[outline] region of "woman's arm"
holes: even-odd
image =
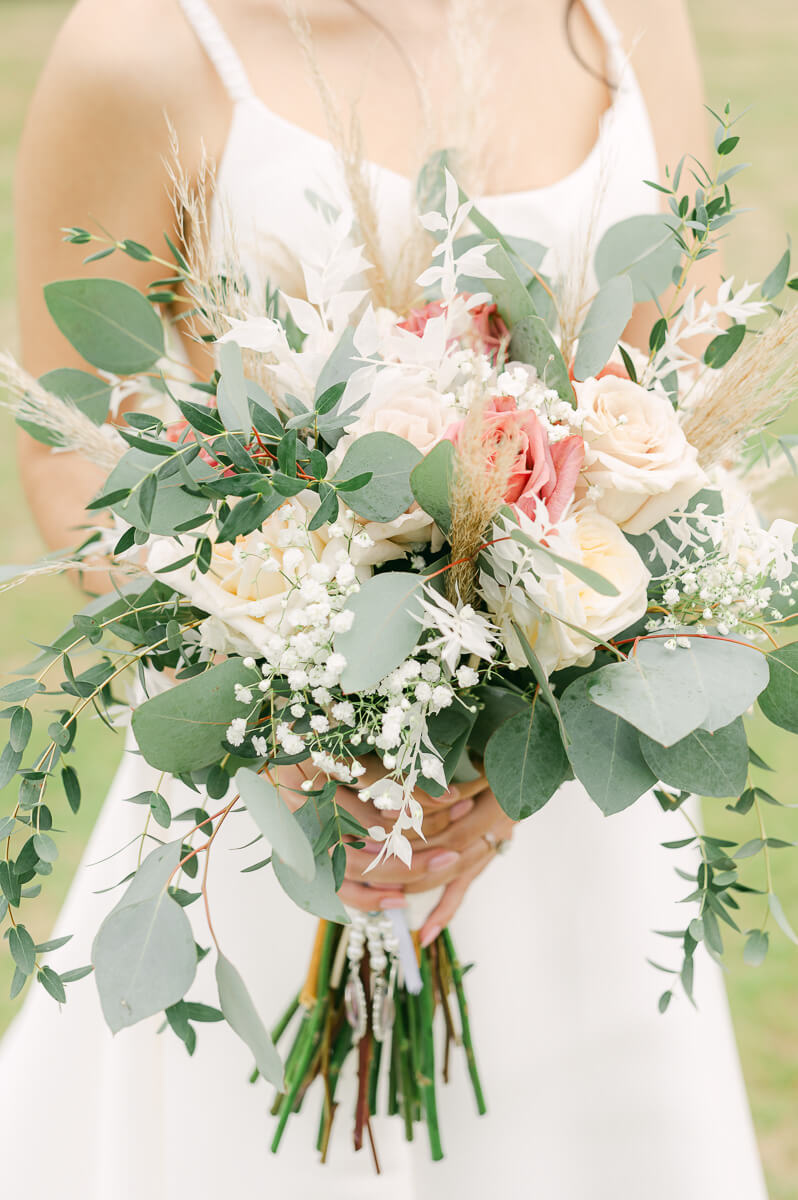
[[[675,0],[666,4],[658,0],[608,0],[608,6],[623,36],[623,40],[646,104],[653,132],[662,184],[666,165],[673,171],[682,157],[687,153],[708,166],[712,119],[706,110],[701,69],[685,1]],[[648,349],[648,335],[659,314],[653,303],[638,305],[626,333],[626,341]],[[713,255],[699,262],[691,269],[688,287],[715,291],[721,280],[720,255]],[[683,190],[692,191],[696,185],[685,172]],[[635,148],[629,146],[629,153],[634,154]]]
[[[178,5],[155,5],[149,0],[81,0],[62,27],[35,93],[20,145],[15,185],[19,311],[22,362],[35,376],[59,366],[87,367],[58,330],[46,309],[42,287],[54,279],[111,275],[141,288],[160,271],[118,252],[112,259],[84,266],[82,259],[95,248],[64,244],[61,227],[75,224],[97,231],[100,224],[117,237],[132,237],[160,253],[164,232],[174,228],[164,161],[170,147],[165,112],[180,130],[187,130],[184,149],[199,148],[199,135],[190,137],[197,121],[180,88],[169,81],[181,73],[184,39],[169,14]],[[57,454],[21,432],[19,436],[20,469],[27,499],[48,545],[59,548],[75,544],[77,527],[84,519],[84,507],[102,483],[102,472],[74,454]]]

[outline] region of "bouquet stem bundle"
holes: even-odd
[[[272,1152],[278,1151],[289,1117],[300,1109],[317,1076],[323,1080],[323,1097],[316,1146],[324,1163],[327,1159],[333,1122],[339,1104],[335,1096],[342,1068],[350,1055],[356,1059],[357,1083],[354,1109],[353,1138],[355,1150],[361,1150],[367,1136],[378,1174],[380,1167],[371,1119],[378,1111],[383,1087],[387,1116],[401,1115],[407,1141],[413,1141],[416,1123],[425,1122],[433,1161],[444,1158],[437,1108],[435,1027],[436,1011],[441,1009],[445,1034],[440,1066],[442,1081],[448,1082],[451,1044],[462,1045],[479,1114],[485,1114],[486,1106],[471,1035],[467,1001],[463,981],[467,968],[460,963],[448,928],[426,949],[414,941],[421,980],[420,992],[414,993],[399,979],[385,992],[380,971],[375,969],[367,952],[356,967],[365,1004],[352,1001],[352,976],[342,970],[349,927],[320,920],[308,977],[302,992],[293,999],[271,1033],[277,1043],[301,1009],[301,1017],[286,1057],[284,1089],[276,1095],[271,1112],[278,1120],[271,1144]]]

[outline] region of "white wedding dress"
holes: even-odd
[[[158,1018],[112,1038],[102,1019],[92,978],[73,986],[62,1010],[36,986],[0,1047],[0,1120],[4,1195],[67,1200],[218,1200],[233,1195],[336,1200],[479,1200],[490,1195],[509,1200],[759,1200],[766,1195],[720,971],[704,954],[698,954],[697,1011],[679,993],[664,1017],[656,1005],[667,979],[644,959],[675,959],[677,948],[652,930],[684,927],[686,910],[675,905],[687,888],[673,870],[681,857],[659,843],[684,836],[684,822],[646,797],[624,813],[605,820],[578,784],[569,784],[540,812],[518,827],[512,847],[476,881],[452,927],[460,955],[478,964],[468,977],[472,1022],[490,1112],[480,1119],[461,1062],[439,1094],[445,1161],[431,1164],[424,1129],[407,1145],[399,1119],[377,1118],[374,1128],[384,1174],[376,1178],[368,1150],[354,1154],[346,1104],[336,1118],[328,1166],[319,1166],[314,1149],[320,1099],[316,1087],[290,1124],[277,1157],[269,1153],[271,1088],[247,1083],[251,1056],[225,1025],[202,1025],[193,1061],[170,1030],[157,1036]],[[307,189],[345,204],[336,158],[329,144],[270,112],[252,92],[237,56],[204,0],[181,0],[182,7],[230,91],[235,111],[217,183],[245,255],[255,256],[259,237],[276,237],[306,258],[321,252],[324,223],[306,197]],[[645,105],[602,0],[584,1],[608,49],[608,71],[617,86],[596,146],[577,171],[545,189],[484,198],[480,207],[506,232],[550,245],[562,266],[593,211],[594,235],[621,218],[654,208],[657,196],[640,181],[657,177],[658,165]],[[255,835],[244,813],[227,823],[210,865],[209,889],[219,943],[244,974],[266,1024],[275,1019],[305,974],[316,924],[288,901],[268,870],[242,875],[239,868],[263,856],[261,847],[233,853]],[[115,896],[95,894],[128,873],[126,855],[95,865],[141,831],[141,809],[121,800],[156,784],[153,773],[129,746],[59,920],[59,930],[76,934],[55,964],[88,963],[92,936]],[[409,207],[411,183],[391,170],[372,168],[387,239]],[[200,967],[192,998],[215,1004],[211,954]],[[169,793],[174,813],[198,801],[178,784]],[[190,908],[201,944],[209,944],[200,904]]]

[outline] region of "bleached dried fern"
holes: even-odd
[[[19,365],[10,354],[0,353],[0,405],[13,413],[15,419],[42,427],[50,433],[60,449],[77,453],[89,461],[109,471],[113,469],[126,451],[127,445],[111,425],[97,426],[72,403],[57,396],[43,387],[36,378]]]

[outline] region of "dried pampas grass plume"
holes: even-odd
[[[479,195],[484,191],[491,166],[490,157],[495,141],[494,106],[491,101],[497,68],[487,52],[491,34],[496,22],[496,15],[483,0],[451,0],[449,14],[449,46],[456,79],[454,110],[449,119],[451,127],[445,131],[445,144],[453,147],[458,181],[470,195]]]
[[[341,160],[346,185],[366,257],[372,265],[370,284],[376,307],[389,304],[389,273],[386,266],[379,233],[379,223],[363,147],[362,131],[356,112],[352,111],[348,134],[344,129],[329,86],[319,66],[308,17],[293,0],[283,0],[283,7],[293,33],[302,52],[323,107],[331,141]]]
[[[486,530],[504,503],[511,471],[518,454],[518,436],[509,436],[496,443],[485,438],[484,415],[488,397],[484,393],[469,409],[457,442],[450,495],[451,525],[450,537],[452,566],[445,576],[448,599],[453,603],[474,604],[476,600],[477,558],[483,543]]]
[[[60,398],[43,387],[35,377],[23,369],[9,354],[0,353],[0,388],[6,388],[6,396],[0,395],[0,406],[10,410],[17,420],[42,427],[52,434],[59,449],[77,453],[89,461],[109,471],[115,467],[127,449],[127,445],[111,425],[97,426],[71,402]]]
[[[781,316],[762,333],[752,335],[745,346],[720,370],[713,374],[701,398],[683,421],[683,430],[688,440],[698,451],[700,464],[706,469],[735,458],[748,437],[762,431],[798,398],[798,306]]]

